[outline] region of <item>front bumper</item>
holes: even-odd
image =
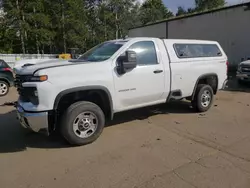
[[[244,81],[249,81],[250,83],[250,74],[237,72],[236,76],[237,78],[238,79]]]
[[[16,111],[17,109],[17,116],[20,123],[24,128],[26,128],[30,129],[35,132],[45,132],[47,135],[48,133],[48,126],[49,128],[48,121],[48,112],[34,112],[36,113],[25,112],[23,108],[19,105],[17,103]]]

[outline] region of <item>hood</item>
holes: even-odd
[[[51,59],[22,59],[24,60],[19,60],[14,63],[14,68],[19,68],[23,66],[25,64],[35,64],[45,62],[51,60],[53,60]],[[59,60],[57,59],[53,59],[54,60]]]
[[[244,61],[239,64],[241,65],[249,65],[250,67],[250,60],[246,60],[248,61]]]
[[[63,66],[72,65],[75,63],[70,62],[67,60],[56,59],[50,60],[47,59],[46,61],[42,60],[34,61],[28,61],[30,60],[24,61],[23,60],[22,65],[15,66],[14,69],[13,69],[16,74],[24,75],[28,75],[32,74],[39,69],[44,69],[54,67]]]

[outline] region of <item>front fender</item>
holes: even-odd
[[[110,108],[111,114],[111,120],[113,117],[113,102],[112,97],[110,92],[107,88],[103,86],[99,86],[95,85],[96,86],[86,86],[78,87],[67,89],[63,91],[62,91],[56,96],[53,108],[55,110],[59,109],[58,108],[59,103],[63,96],[67,95],[67,94],[76,92],[80,91],[95,90],[100,90],[104,91],[107,95],[109,99],[109,103],[111,110]]]

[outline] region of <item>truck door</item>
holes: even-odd
[[[163,64],[160,61],[159,54],[157,54],[156,45],[155,40],[151,40],[145,41],[141,41],[135,42],[129,46],[126,50],[131,50],[136,52],[137,58],[137,67],[129,71],[124,74],[120,75],[114,70],[114,78],[116,98],[118,110],[123,110],[135,108],[160,103],[161,96],[163,95],[164,91],[164,74],[165,76]]]

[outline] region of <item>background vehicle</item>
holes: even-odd
[[[58,58],[63,59],[69,60],[72,59],[77,59],[78,58],[80,54],[79,53],[79,48],[69,48],[70,52],[71,53],[63,53],[58,55]]]
[[[77,59],[79,56],[79,52],[78,48],[70,48],[70,53],[66,53],[60,54],[59,55],[54,57],[55,58],[47,59],[25,59],[19,60],[14,63],[13,70],[18,69],[19,69],[23,66],[26,65],[30,65],[28,66],[40,63],[49,62],[49,63],[54,61],[57,62],[60,60],[63,62],[64,60]]]
[[[249,82],[250,82],[250,58],[248,58],[248,60],[242,62],[238,65],[238,69],[236,75],[237,79],[239,84],[243,84]]]
[[[128,110],[167,102],[171,100],[180,100],[185,98],[191,101],[195,110],[199,112],[204,112],[210,109],[214,96],[220,88],[222,89],[227,78],[227,57],[220,45],[216,42],[212,41],[186,40],[172,40],[168,39],[164,40],[156,38],[133,38],[129,39],[109,41],[102,43],[88,51],[77,59],[65,62],[41,63],[31,66],[27,66],[16,70],[17,75],[16,82],[20,97],[18,101],[17,112],[20,121],[23,126],[31,129],[36,132],[45,130],[49,133],[59,129],[65,139],[70,143],[74,145],[81,145],[88,144],[96,140],[101,134],[105,124],[105,119],[112,119],[115,113]]]
[[[12,69],[10,67],[4,60],[0,60],[0,97],[4,96],[8,94],[9,90],[10,87],[13,86],[14,80]]]

